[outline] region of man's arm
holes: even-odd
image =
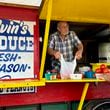
[[[83,44],[81,43],[77,45],[78,50],[77,51],[75,55],[76,56],[76,60],[77,58],[78,60],[82,58],[83,48]]]
[[[54,56],[55,52],[55,50],[53,50],[53,49],[48,47],[48,54],[52,56]]]

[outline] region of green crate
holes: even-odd
[[[51,103],[49,104],[42,104],[41,106],[41,110],[67,110],[67,104],[65,103]]]
[[[76,101],[72,102],[72,110],[77,110],[78,109],[79,101]]]
[[[38,110],[37,107],[37,105],[33,105],[29,106],[21,106],[9,107],[5,109],[7,110]]]

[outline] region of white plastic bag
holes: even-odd
[[[74,74],[75,69],[77,64],[76,61],[76,56],[72,62],[68,62],[64,60],[63,55],[61,55],[61,60],[60,58],[61,66],[60,71],[61,79],[69,79],[70,78],[70,74]]]

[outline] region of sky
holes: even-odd
[[[40,6],[40,4],[42,0],[0,0],[0,2],[5,3],[11,3],[25,5],[36,6]]]

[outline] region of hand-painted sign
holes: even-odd
[[[0,19],[0,79],[13,79],[30,78],[34,78],[34,28],[35,22],[25,21],[16,21],[10,20]]]

